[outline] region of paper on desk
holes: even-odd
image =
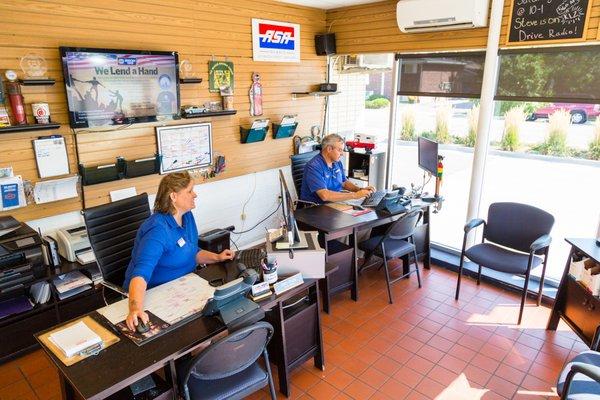
[[[110,194],[111,202],[113,202],[123,199],[135,196],[137,195],[136,188],[134,187],[129,187],[127,188],[111,191],[110,190]]]
[[[78,176],[69,177],[60,179],[37,182],[34,188],[34,197],[36,204],[40,204],[76,197],[78,196],[77,190]]]
[[[214,288],[209,285],[207,281],[195,274],[191,273],[175,280],[153,288],[147,291],[144,301],[144,309],[150,311],[158,317],[171,325],[194,314],[201,312],[208,300],[213,297]],[[102,315],[108,319],[112,324],[116,324],[126,319],[128,312],[128,299],[125,299],[97,310]]]

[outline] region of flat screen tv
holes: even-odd
[[[120,125],[174,118],[178,115],[180,107],[178,65],[178,52],[173,52],[60,47],[71,128],[84,128],[111,125]]]

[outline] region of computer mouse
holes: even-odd
[[[149,324],[150,323],[146,324],[140,319],[138,319],[138,324],[136,327],[136,332],[142,334],[148,332],[148,331],[150,328]]]
[[[352,206],[353,210],[365,210],[365,208],[363,206],[359,205],[354,205]]]

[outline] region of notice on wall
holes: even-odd
[[[290,23],[258,19],[252,19],[253,60],[258,61],[281,62],[300,62],[300,25]]]
[[[510,28],[508,32],[507,43],[513,45],[535,43],[555,43],[575,41],[584,38],[590,16],[591,0],[513,0],[510,22]]]

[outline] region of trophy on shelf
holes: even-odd
[[[22,57],[20,63],[21,68],[25,75],[24,79],[22,79],[22,84],[26,85],[47,84],[53,83],[53,80],[46,77],[47,67],[47,61],[41,56],[34,53],[29,53]]]
[[[188,60],[186,59],[181,61],[179,65],[179,69],[180,79],[182,83],[199,83],[203,81],[199,76],[198,72],[194,71],[193,64]]]

